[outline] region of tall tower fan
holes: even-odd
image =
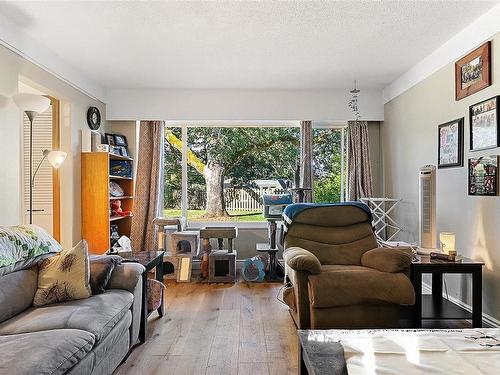
[[[436,167],[432,165],[425,165],[419,169],[419,247],[423,249],[430,250],[436,248]]]

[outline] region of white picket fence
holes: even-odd
[[[228,211],[263,211],[262,196],[265,194],[281,194],[285,193],[285,189],[267,188],[255,188],[251,189],[233,188],[228,188],[224,190],[226,209]]]

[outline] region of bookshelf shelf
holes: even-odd
[[[113,175],[109,175],[109,179],[112,180],[131,180],[134,178],[130,177],[118,176]]]
[[[121,220],[125,219],[130,218],[133,216],[131,215],[128,215],[124,216],[111,216],[109,220],[110,220],[110,222]]]

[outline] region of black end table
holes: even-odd
[[[445,320],[465,319],[472,320],[472,328],[478,328],[482,327],[482,269],[484,262],[477,261],[467,258],[461,257],[457,262],[452,262],[436,259],[432,259],[428,256],[418,256],[417,260],[412,261],[411,268],[411,280],[415,290],[416,298],[414,309],[414,327],[422,327],[422,319]],[[472,313],[452,302],[442,297],[443,274],[447,273],[464,274],[472,274]],[[432,295],[422,295],[422,274],[432,274]]]
[[[120,253],[118,254],[124,258],[124,262],[135,262],[141,264],[145,267],[145,271],[142,274],[142,297],[141,320],[139,335],[139,339],[142,344],[146,341],[147,320],[148,316],[147,305],[147,278],[148,272],[155,268],[156,274],[156,280],[163,283],[163,259],[164,251],[143,251],[141,252]],[[164,313],[164,299],[163,297],[160,306],[157,310],[160,317],[162,317]]]

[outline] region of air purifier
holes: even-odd
[[[435,251],[436,247],[436,176],[436,167],[432,165],[425,165],[419,169],[419,247],[423,250],[430,250]]]

